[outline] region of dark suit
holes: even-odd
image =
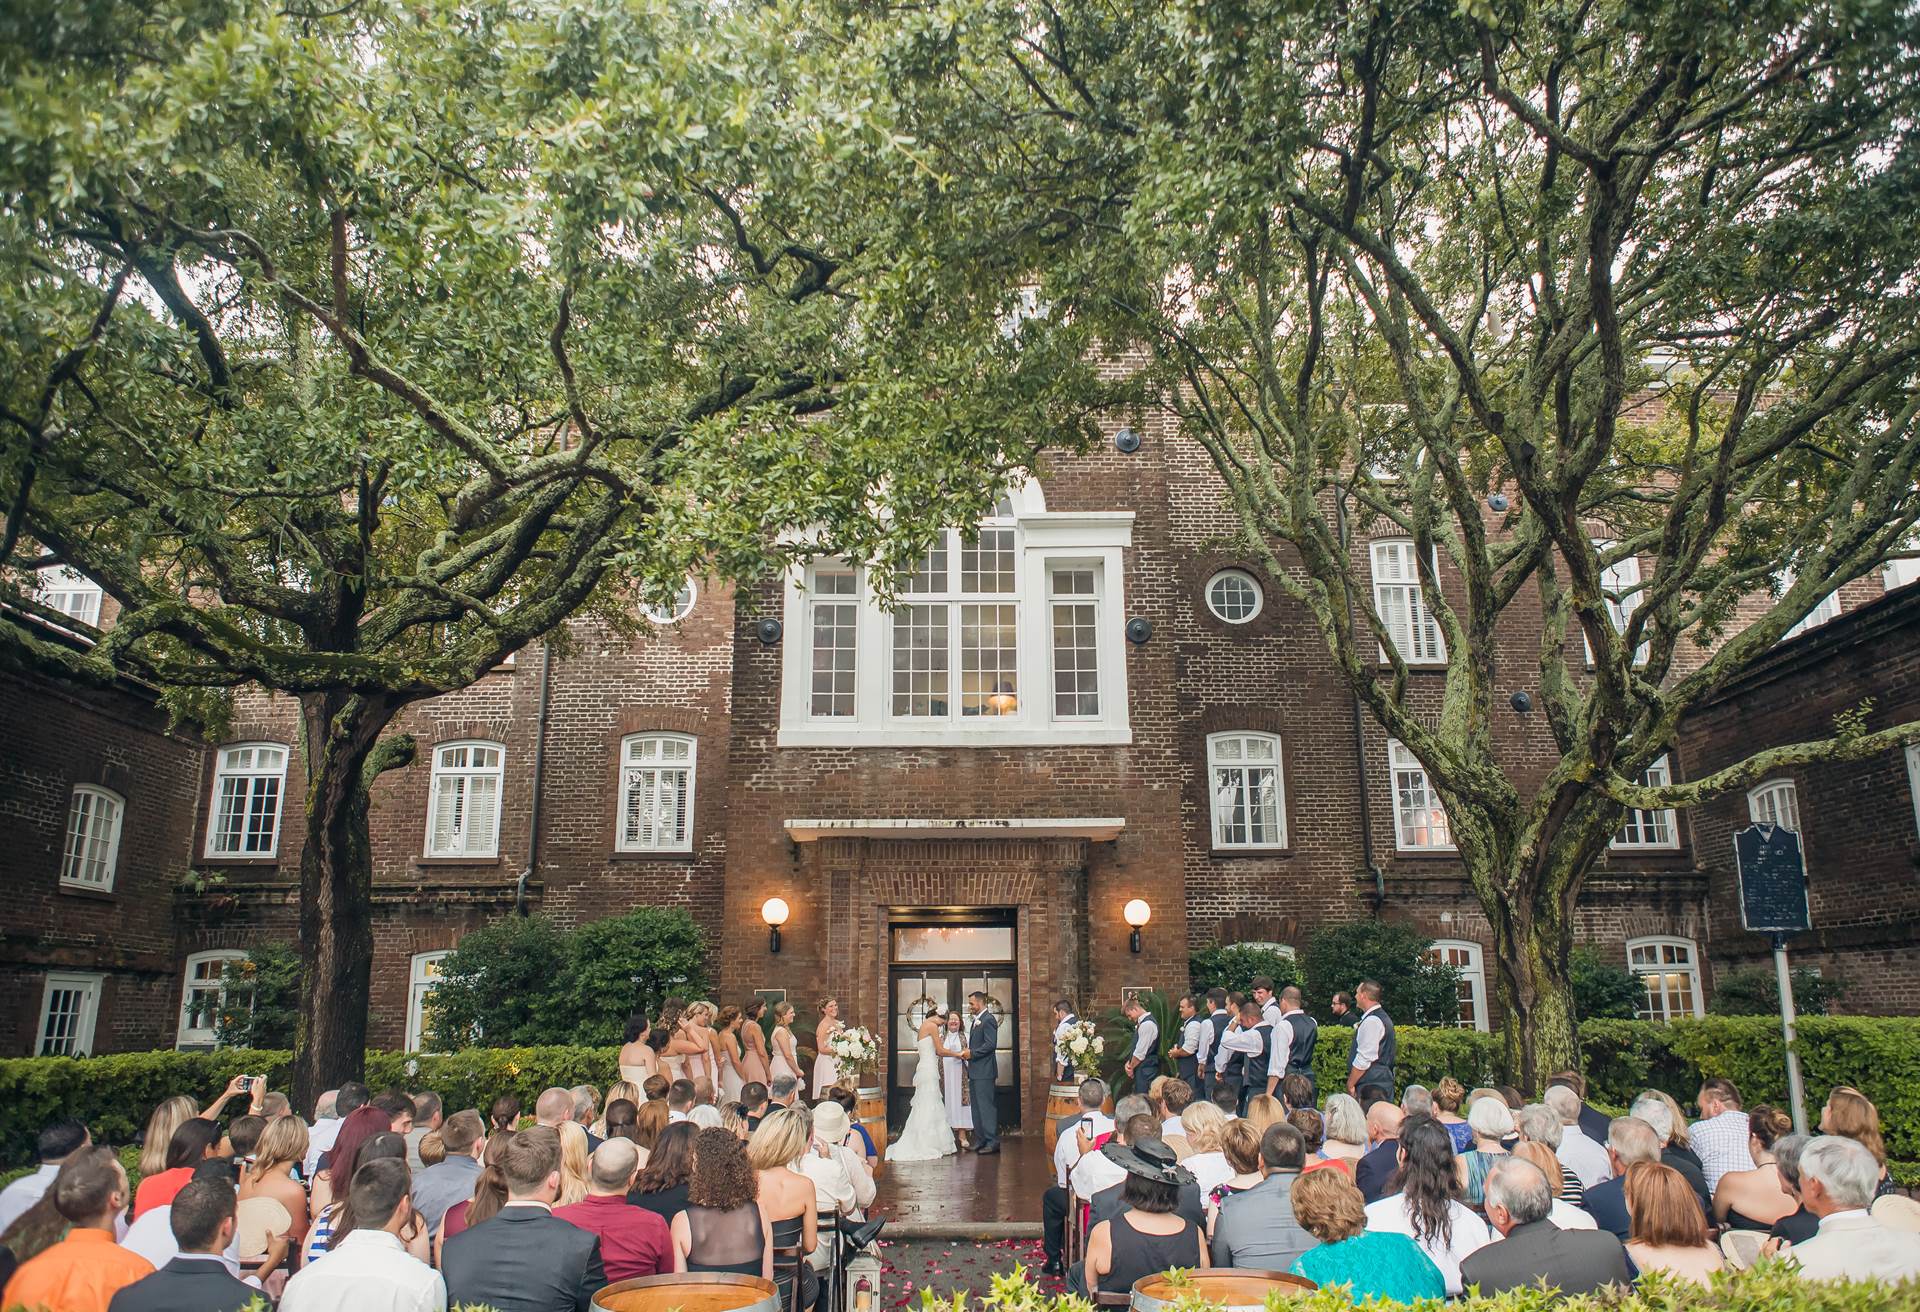
[[[109,1312],[237,1312],[258,1297],[265,1301],[261,1292],[233,1277],[222,1262],[208,1259],[175,1257],[165,1266],[115,1293],[109,1304]]]
[[[1599,1229],[1612,1233],[1623,1243],[1627,1241],[1630,1231],[1630,1220],[1624,1198],[1625,1176],[1621,1175],[1602,1182],[1584,1193],[1584,1208],[1593,1218]]]
[[[1683,1149],[1670,1144],[1662,1152],[1661,1161],[1681,1173],[1692,1189],[1708,1216],[1712,1217],[1711,1193],[1707,1188],[1703,1170],[1699,1158],[1688,1149]]]
[[[995,1093],[996,1077],[997,1021],[990,1010],[984,1008],[976,1015],[968,1037],[967,1075],[974,1126],[975,1150],[998,1146]]]
[[[501,1312],[589,1312],[592,1295],[607,1284],[598,1236],[556,1217],[541,1207],[509,1205],[494,1217],[445,1241],[442,1266],[450,1304],[481,1304]]]
[[[1612,1118],[1582,1101],[1577,1123],[1583,1134],[1604,1147],[1607,1143]]]
[[[1632,1279],[1626,1251],[1619,1240],[1603,1230],[1561,1230],[1545,1219],[1515,1227],[1504,1240],[1486,1245],[1461,1262],[1462,1283],[1470,1289],[1476,1285],[1483,1296],[1534,1285],[1540,1280],[1566,1294],[1585,1294],[1610,1284],[1628,1286]]]
[[[1365,1202],[1372,1203],[1387,1195],[1389,1181],[1398,1168],[1399,1141],[1393,1137],[1372,1148],[1355,1163],[1355,1182],[1362,1192]]]

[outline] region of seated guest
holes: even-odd
[[[365,1104],[357,1107],[344,1117],[338,1126],[330,1148],[321,1158],[317,1173],[312,1179],[309,1204],[311,1213],[317,1218],[325,1217],[343,1202],[347,1186],[362,1157],[365,1145],[377,1136],[390,1133],[390,1116],[376,1105]],[[404,1161],[404,1139],[402,1139],[402,1157]]]
[[[1611,1117],[1586,1103],[1587,1085],[1586,1078],[1578,1072],[1570,1069],[1555,1073],[1548,1081],[1549,1087],[1562,1086],[1570,1088],[1580,1101],[1579,1124],[1585,1137],[1597,1143],[1604,1141],[1610,1128]]]
[[[408,1162],[410,1169],[417,1172],[427,1164],[421,1159],[419,1146],[426,1136],[440,1130],[444,1123],[444,1109],[440,1095],[431,1091],[424,1091],[413,1096],[413,1111],[412,1126],[404,1133],[408,1143]]]
[[[474,1181],[472,1197],[449,1205],[440,1228],[434,1234],[434,1266],[439,1267],[443,1258],[445,1242],[472,1225],[477,1225],[497,1214],[506,1201],[506,1185],[502,1165],[505,1149],[515,1132],[496,1132],[487,1139],[481,1159],[481,1169]]]
[[[230,1153],[237,1169],[243,1172],[252,1165],[258,1143],[267,1123],[263,1116],[247,1114],[236,1118],[229,1124],[226,1135]]]
[[[1369,1149],[1369,1137],[1366,1116],[1356,1099],[1344,1093],[1335,1093],[1326,1098],[1322,1111],[1325,1128],[1325,1140],[1321,1149],[1324,1156],[1349,1162],[1348,1174]]]
[[[1258,1184],[1262,1180],[1260,1149],[1261,1137],[1248,1120],[1238,1119],[1229,1122],[1220,1132],[1220,1150],[1234,1174],[1204,1195],[1209,1236],[1218,1209],[1226,1198],[1245,1192]]]
[[[63,1164],[70,1158],[92,1145],[88,1129],[81,1121],[69,1118],[50,1123],[41,1130],[37,1144],[38,1169],[13,1181],[0,1191],[0,1235],[45,1195]]]
[[[1280,1100],[1285,1114],[1289,1116],[1293,1111],[1314,1108],[1314,1083],[1308,1075],[1296,1072],[1285,1076],[1280,1083]]]
[[[1232,1118],[1211,1103],[1198,1103],[1187,1107],[1180,1117],[1190,1152],[1182,1163],[1194,1176],[1203,1198],[1232,1175],[1232,1169],[1220,1147],[1220,1136]]]
[[[1486,1296],[1544,1283],[1566,1294],[1587,1293],[1610,1284],[1626,1286],[1631,1278],[1625,1247],[1611,1234],[1597,1230],[1562,1230],[1548,1219],[1554,1199],[1545,1174],[1532,1162],[1515,1155],[1495,1164],[1486,1180],[1487,1222],[1504,1237],[1486,1245],[1460,1263],[1462,1284]]]
[[[539,1125],[514,1135],[504,1149],[501,1162],[508,1199],[495,1216],[445,1241],[442,1261],[449,1299],[454,1303],[482,1305],[500,1312],[588,1312],[593,1294],[607,1283],[598,1235],[554,1216],[552,1206],[561,1188],[560,1139],[555,1129]]]
[[[1802,1277],[1818,1280],[1853,1280],[1878,1279],[1893,1282],[1920,1278],[1920,1244],[1912,1233],[1895,1230],[1874,1219],[1868,1211],[1879,1188],[1882,1166],[1870,1150],[1855,1139],[1823,1134],[1812,1139],[1800,1153],[1798,1164],[1801,1196],[1806,1209],[1820,1219],[1816,1237],[1788,1248],[1788,1255],[1798,1261]]]
[[[1800,1187],[1799,1166],[1800,1155],[1811,1137],[1794,1133],[1775,1141],[1772,1151],[1779,1171],[1782,1187],[1794,1201],[1796,1210],[1776,1222],[1769,1230],[1769,1240],[1797,1244],[1813,1238],[1818,1232],[1819,1218],[1806,1209]]]
[[[670,1124],[664,1129],[628,1197],[629,1202],[656,1213],[669,1223],[687,1207],[690,1181],[694,1166],[693,1151],[696,1129],[689,1123]]]
[[[683,1079],[675,1081],[669,1086],[666,1097],[669,1124],[683,1123],[689,1120],[693,1109],[698,1102],[695,1084],[688,1080]]]
[[[769,1091],[766,1084],[757,1080],[748,1082],[742,1087],[741,1100],[745,1108],[745,1116],[748,1124],[749,1134],[758,1127],[768,1111]]]
[[[1100,1191],[1089,1198],[1089,1226],[1116,1216],[1127,1207],[1124,1199],[1125,1169],[1116,1153],[1121,1146],[1138,1149],[1151,1145],[1165,1146],[1150,1115],[1135,1118],[1127,1123],[1123,1146],[1117,1137],[1097,1153],[1122,1173],[1121,1182]],[[1189,1171],[1187,1180],[1180,1185],[1176,1206],[1177,1214],[1191,1221],[1204,1232],[1206,1221],[1205,1201]]]
[[[1404,1233],[1414,1240],[1443,1275],[1449,1296],[1461,1293],[1460,1262],[1492,1240],[1485,1222],[1458,1200],[1460,1191],[1450,1136],[1445,1126],[1428,1114],[1418,1113],[1404,1117],[1399,1136],[1397,1169],[1388,1186],[1393,1192],[1366,1206],[1368,1230]]]
[[[695,1142],[686,1208],[670,1221],[676,1272],[723,1272],[758,1276],[771,1281],[774,1276],[772,1227],[758,1203],[758,1180],[743,1146],[736,1137],[716,1128],[700,1132]]]
[[[1503,1100],[1496,1096],[1474,1099],[1468,1110],[1467,1123],[1473,1137],[1472,1145],[1456,1157],[1456,1167],[1461,1181],[1463,1201],[1476,1210],[1484,1209],[1484,1180],[1491,1167],[1509,1153],[1503,1141],[1514,1132],[1512,1113]]]
[[[827,1161],[832,1173],[816,1192],[816,1184],[822,1177],[804,1173],[800,1165],[805,1159],[821,1160],[813,1150],[815,1139],[806,1113],[797,1109],[782,1109],[772,1113],[752,1135],[747,1146],[748,1158],[756,1173],[758,1207],[769,1224],[770,1241],[776,1247],[796,1246],[809,1255],[826,1256],[818,1242],[817,1215],[836,1210],[842,1197],[850,1197],[851,1186],[844,1165]],[[803,1283],[800,1306],[811,1307],[818,1285],[810,1276]],[[783,1271],[780,1291],[784,1303],[793,1306],[792,1280]],[[825,1192],[836,1188],[847,1192],[838,1198]],[[821,1109],[836,1104],[822,1102]]]
[[[169,1203],[192,1177],[194,1168],[200,1161],[222,1155],[223,1133],[218,1124],[203,1117],[193,1117],[180,1124],[173,1132],[167,1147],[165,1169],[142,1180],[135,1193],[132,1220],[151,1208]]]
[[[359,1144],[343,1157],[337,1154],[333,1170],[341,1180],[356,1177],[360,1167],[371,1161],[391,1159],[404,1163],[405,1136],[389,1131],[381,1131]],[[303,1261],[308,1262],[329,1251],[336,1231],[344,1233],[343,1220],[348,1220],[344,1198],[316,1217],[303,1248]],[[409,1206],[407,1220],[398,1233],[411,1255],[424,1262],[432,1257],[431,1234],[417,1213]],[[341,1139],[344,1145],[355,1128],[350,1125],[342,1130]]]
[[[1709,1242],[1706,1221],[1688,1184],[1678,1172],[1657,1162],[1643,1161],[1630,1166],[1624,1192],[1630,1219],[1630,1237],[1625,1247],[1639,1273],[1659,1270],[1700,1285],[1709,1285],[1712,1274],[1724,1268],[1721,1249]]]
[[[1420,1247],[1405,1234],[1367,1229],[1363,1197],[1344,1171],[1334,1170],[1304,1175],[1291,1189],[1291,1209],[1300,1226],[1319,1243],[1295,1259],[1288,1269],[1325,1287],[1344,1287],[1355,1304],[1370,1298],[1403,1300],[1444,1298],[1445,1279]]]
[[[1161,1132],[1164,1143],[1183,1161],[1195,1151],[1188,1140],[1182,1116],[1186,1109],[1194,1102],[1192,1086],[1178,1076],[1162,1076],[1156,1078],[1149,1090],[1148,1099],[1161,1119]]]
[[[1302,1107],[1290,1112],[1286,1122],[1302,1135],[1304,1156],[1303,1172],[1329,1168],[1342,1170],[1350,1175],[1351,1167],[1345,1160],[1329,1157],[1323,1150],[1325,1142],[1325,1126],[1322,1114],[1310,1107]]]
[[[644,1170],[660,1135],[668,1126],[668,1109],[663,1097],[659,1099],[650,1099],[640,1105],[637,1112],[633,1138],[640,1150],[641,1165]]]
[[[446,1159],[446,1149],[440,1129],[429,1130],[419,1141],[418,1148],[422,1168],[437,1165]]]
[[[1223,1199],[1214,1217],[1210,1239],[1212,1266],[1284,1271],[1316,1243],[1295,1217],[1291,1194],[1301,1178],[1305,1154],[1304,1138],[1293,1126],[1283,1123],[1270,1126],[1257,1143],[1259,1181],[1247,1190]],[[1245,1125],[1237,1121],[1230,1131]]]
[[[1598,1225],[1585,1209],[1567,1202],[1559,1196],[1570,1173],[1565,1171],[1558,1159],[1545,1144],[1535,1141],[1523,1141],[1515,1145],[1509,1155],[1531,1162],[1545,1176],[1556,1195],[1550,1208],[1548,1220],[1560,1229],[1595,1229]]]
[[[1422,1085],[1410,1084],[1403,1091],[1400,1104],[1404,1116],[1423,1115],[1432,1116],[1433,1100],[1430,1091]]]
[[[407,1137],[413,1127],[415,1109],[413,1099],[401,1090],[390,1090],[375,1098],[372,1103],[388,1116],[387,1130]]]
[[[1704,1211],[1711,1212],[1712,1200],[1699,1159],[1689,1147],[1687,1124],[1675,1100],[1663,1092],[1650,1090],[1637,1096],[1629,1108],[1629,1115],[1650,1125],[1662,1142],[1660,1161],[1680,1171],[1694,1190]]]
[[[606,1109],[602,1125],[604,1139],[622,1138],[632,1142],[636,1141],[637,1133],[639,1102],[629,1098],[619,1098],[610,1102]]]
[[[1042,1199],[1044,1263],[1041,1274],[1052,1276],[1064,1275],[1062,1263],[1069,1198],[1068,1187],[1069,1175],[1082,1157],[1079,1141],[1082,1133],[1090,1133],[1090,1137],[1102,1137],[1112,1133],[1112,1121],[1100,1112],[1108,1089],[1099,1077],[1091,1077],[1081,1083],[1079,1090],[1080,1115],[1077,1121],[1060,1129],[1053,1154],[1054,1184],[1044,1191]]]
[[[1085,1203],[1099,1194],[1124,1182],[1126,1172],[1104,1153],[1087,1149],[1069,1173],[1072,1191]],[[1128,1132],[1136,1118],[1148,1117],[1148,1123],[1142,1130],[1151,1130],[1157,1122],[1152,1118],[1150,1102],[1142,1095],[1128,1094],[1115,1101],[1114,1127],[1106,1142],[1129,1143]]]
[[[1268,1126],[1285,1122],[1288,1114],[1288,1106],[1283,1099],[1262,1093],[1249,1097],[1243,1119],[1249,1123],[1257,1135],[1263,1135]]]
[[[572,1206],[555,1208],[553,1215],[599,1237],[606,1280],[617,1281],[670,1272],[672,1268],[671,1239],[666,1221],[655,1212],[628,1204],[626,1196],[639,1174],[639,1151],[628,1139],[610,1136],[591,1157],[589,1195]]]
[[[111,1149],[89,1146],[70,1155],[57,1174],[47,1194],[59,1216],[71,1226],[66,1237],[23,1262],[5,1284],[0,1306],[38,1309],[43,1306],[54,1312],[104,1312],[116,1293],[154,1272],[149,1260],[114,1243],[116,1221],[129,1196],[126,1175]]]
[[[288,1235],[276,1236],[269,1244],[266,1263],[259,1275],[244,1283],[226,1255],[235,1238],[236,1202],[233,1189],[219,1179],[190,1180],[167,1209],[172,1233],[178,1252],[166,1265],[114,1294],[108,1312],[237,1312],[262,1295],[260,1279],[278,1270],[288,1255]]]
[[[869,1175],[873,1174],[880,1155],[873,1138],[866,1126],[857,1119],[857,1099],[853,1090],[843,1085],[834,1085],[827,1090],[826,1099],[837,1105],[844,1114],[850,1128],[837,1142],[855,1153]],[[819,1109],[816,1105],[816,1116]]]
[[[1073,1291],[1087,1297],[1096,1292],[1127,1292],[1138,1279],[1172,1269],[1208,1268],[1210,1255],[1198,1224],[1178,1212],[1182,1188],[1197,1184],[1156,1134],[1144,1134],[1138,1144],[1101,1149],[1125,1172],[1121,1209],[1112,1219],[1096,1221],[1089,1235],[1082,1278],[1085,1288]]]
[[[292,1112],[289,1096],[280,1092],[267,1092],[262,1099],[261,1114],[269,1123],[288,1115]]]
[[[121,1247],[142,1257],[157,1270],[165,1267],[181,1251],[172,1226],[171,1203],[151,1208],[129,1226],[120,1241]],[[231,1166],[221,1159],[208,1159],[198,1164],[189,1183],[210,1182],[232,1192],[234,1187]],[[267,1237],[262,1235],[259,1247],[263,1253],[267,1245]],[[227,1255],[237,1259],[240,1254],[236,1251]]]
[[[536,1099],[535,1110],[536,1125],[558,1131],[560,1125],[573,1119],[575,1104],[574,1094],[570,1090],[556,1086],[545,1089]]]
[[[1614,1175],[1585,1194],[1585,1208],[1598,1227],[1613,1234],[1624,1243],[1629,1242],[1631,1222],[1625,1194],[1625,1177],[1632,1166],[1642,1163],[1659,1163],[1660,1137],[1649,1124],[1632,1117],[1622,1117],[1611,1121],[1608,1132],[1607,1147]]]
[[[790,1075],[780,1075],[773,1078],[769,1084],[769,1107],[793,1107],[798,1095],[799,1083],[797,1077]]]
[[[1463,1154],[1472,1150],[1475,1140],[1473,1132],[1461,1110],[1467,1094],[1464,1086],[1450,1075],[1442,1078],[1432,1090],[1433,1115],[1448,1129],[1456,1153]]]
[[[1404,1116],[1402,1109],[1386,1099],[1375,1100],[1366,1113],[1366,1126],[1370,1148],[1355,1164],[1355,1182],[1370,1205],[1388,1193],[1389,1181],[1399,1167],[1399,1135]]]
[[[656,1073],[647,1077],[641,1084],[642,1092],[647,1102],[663,1102],[665,1098],[671,1082],[665,1075]]]
[[[1849,1086],[1837,1086],[1830,1093],[1821,1113],[1818,1128],[1822,1134],[1849,1138],[1867,1148],[1883,1169],[1877,1192],[1886,1194],[1892,1187],[1887,1168],[1887,1156],[1877,1108],[1862,1092]]]
[[[812,1110],[809,1128],[812,1136],[812,1151],[802,1154],[798,1169],[815,1181],[821,1211],[837,1210],[849,1216],[861,1217],[874,1200],[876,1188],[866,1160],[853,1145],[859,1141],[850,1134],[847,1112],[836,1101],[824,1100]],[[842,1176],[851,1190],[851,1198],[843,1197],[839,1190]],[[794,1115],[806,1118],[808,1113],[792,1108]]]
[[[573,1122],[579,1125],[586,1136],[588,1154],[597,1149],[603,1138],[590,1128],[598,1119],[600,1103],[600,1092],[595,1086],[584,1084],[573,1087],[569,1092],[573,1098]]]
[[[585,1197],[589,1190],[589,1164],[592,1148],[585,1128],[575,1121],[567,1121],[556,1127],[561,1147],[561,1183],[559,1192],[554,1202],[556,1206],[572,1205]]]
[[[1522,1142],[1539,1142],[1556,1156],[1562,1165],[1561,1182],[1555,1197],[1577,1206],[1582,1205],[1584,1194],[1583,1181],[1577,1173],[1567,1168],[1565,1159],[1558,1156],[1564,1137],[1564,1125],[1558,1112],[1543,1104],[1529,1104],[1515,1113],[1516,1126]]]
[[[1583,1104],[1575,1091],[1564,1085],[1554,1085],[1545,1091],[1545,1105],[1558,1116],[1562,1124],[1561,1141],[1555,1151],[1563,1165],[1578,1177],[1583,1191],[1611,1177],[1612,1172],[1604,1145],[1586,1136],[1580,1125]]]
[[[512,1094],[504,1094],[495,1099],[491,1106],[488,1117],[489,1135],[500,1132],[512,1132],[517,1130],[521,1111],[521,1103],[517,1096]]]
[[[1749,1134],[1748,1117],[1736,1086],[1730,1080],[1714,1077],[1703,1081],[1695,1100],[1703,1117],[1688,1127],[1689,1142],[1700,1163],[1710,1197],[1721,1175],[1731,1171],[1752,1169],[1753,1163],[1748,1151]]]
[[[290,1277],[279,1304],[281,1312],[445,1312],[448,1302],[447,1287],[440,1273],[409,1253],[398,1235],[416,1222],[408,1197],[411,1181],[402,1141],[399,1155],[367,1161],[355,1170],[343,1200],[341,1226],[328,1253]]]
[[[729,1101],[721,1103],[719,1110],[721,1127],[732,1133],[744,1143],[750,1139],[751,1130],[747,1123],[744,1104],[737,1101]]]
[[[449,1208],[474,1196],[486,1149],[481,1118],[475,1110],[459,1111],[442,1123],[439,1136],[447,1154],[439,1164],[423,1169],[413,1177],[411,1201],[430,1233],[439,1233]]]

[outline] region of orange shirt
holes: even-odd
[[[0,1305],[47,1309],[51,1312],[105,1312],[114,1294],[155,1270],[146,1259],[115,1243],[112,1234],[96,1229],[74,1229],[62,1240],[20,1266],[0,1297]]]
[[[193,1177],[193,1167],[177,1167],[143,1178],[136,1190],[131,1218],[136,1219],[155,1206],[170,1205],[178,1194]]]

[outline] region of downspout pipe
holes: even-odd
[[[1370,907],[1377,914],[1386,898],[1384,870],[1375,858],[1364,734],[1364,711],[1359,694],[1353,693],[1351,701],[1352,738],[1359,800],[1359,820],[1364,868],[1372,877],[1373,887],[1369,894]],[[1346,507],[1346,489],[1337,488],[1334,500],[1337,533],[1343,559],[1342,588],[1351,628],[1355,613],[1349,571],[1351,567],[1351,542]]]
[[[541,821],[545,751],[550,712],[550,698],[553,663],[553,647],[550,641],[544,643],[538,692],[531,790],[529,852],[527,863],[517,877],[514,898],[515,913],[522,918],[528,916],[527,891],[529,882],[537,869],[541,837]]]

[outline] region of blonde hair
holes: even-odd
[[[1287,1120],[1284,1106],[1279,1099],[1265,1094],[1258,1094],[1249,1099],[1245,1118],[1256,1132],[1263,1133],[1271,1125]]]
[[[1550,1195],[1557,1200],[1564,1187],[1564,1171],[1554,1151],[1546,1145],[1536,1140],[1522,1139],[1511,1150],[1512,1155],[1528,1161],[1538,1168],[1546,1178]]]
[[[1190,1145],[1196,1154],[1218,1150],[1220,1135],[1229,1120],[1225,1112],[1211,1102],[1199,1102],[1188,1106],[1181,1114],[1181,1124]]]
[[[765,1117],[747,1140],[747,1152],[750,1163],[757,1170],[770,1170],[788,1167],[805,1153],[812,1141],[812,1131],[808,1116],[794,1109],[782,1108]]]
[[[309,1146],[309,1133],[307,1125],[299,1115],[291,1113],[268,1122],[256,1146],[254,1162],[247,1176],[255,1184],[264,1180],[270,1171],[282,1164],[303,1162]]]
[[[185,1095],[177,1095],[161,1102],[151,1114],[145,1128],[139,1162],[141,1176],[156,1175],[166,1169],[168,1148],[174,1132],[184,1123],[198,1115],[199,1108],[194,1099]]]
[[[637,1110],[646,1100],[639,1086],[628,1080],[618,1080],[609,1087],[599,1116],[591,1128],[592,1134],[603,1139],[607,1137],[606,1126],[606,1110],[615,1102],[622,1099],[632,1102]]]
[[[1826,1103],[1825,1132],[1855,1141],[1868,1150],[1884,1169],[1887,1159],[1877,1108],[1873,1102],[1857,1089],[1850,1086],[1838,1086],[1832,1090]]]
[[[1438,1109],[1451,1113],[1458,1114],[1465,1098],[1465,1087],[1456,1079],[1450,1075],[1442,1078],[1432,1091],[1433,1100]]]
[[[561,1150],[560,1158],[561,1178],[559,1195],[555,1201],[554,1206],[568,1206],[582,1200],[589,1191],[589,1161],[587,1131],[576,1122],[566,1120],[558,1127]]]

